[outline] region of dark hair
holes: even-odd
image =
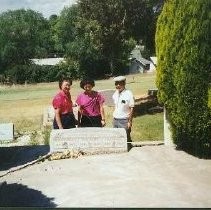
[[[80,82],[80,86],[83,90],[84,88],[84,86],[88,84],[90,84],[93,88],[95,85],[95,84],[94,80],[87,78],[84,79]]]
[[[64,81],[68,81],[70,84],[71,86],[72,84],[72,79],[71,78],[66,76],[62,76],[59,80],[59,87],[61,90],[61,87]]]

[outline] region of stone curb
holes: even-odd
[[[139,142],[130,142],[128,143],[132,144],[133,147],[137,147],[148,146],[155,146],[164,145],[164,141],[143,141]]]

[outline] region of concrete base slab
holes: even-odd
[[[28,206],[51,207],[109,207],[113,208],[118,207],[155,208],[153,207],[164,208],[185,208],[183,207],[205,208],[211,206],[211,160],[203,160],[189,155],[182,151],[177,151],[171,147],[159,146],[145,146],[143,147],[134,147],[127,153],[86,156],[83,156],[77,159],[70,159],[51,161],[45,161],[15,172],[1,178],[0,181],[5,183],[0,186],[0,202],[1,206]]]

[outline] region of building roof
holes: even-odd
[[[37,65],[56,65],[60,63],[60,62],[64,62],[64,58],[45,58],[43,59],[31,59],[32,62]]]
[[[142,58],[141,51],[141,49],[139,45],[135,45],[137,46],[131,51],[130,55],[130,59],[133,60],[133,59],[140,60],[138,59]]]
[[[148,60],[142,57],[142,58],[137,59],[138,61],[144,65],[146,65],[152,63]]]
[[[136,60],[142,64],[142,65],[146,65],[151,63],[150,61],[142,57],[141,50],[142,46],[138,45],[136,45],[136,47],[131,51],[130,55],[131,55],[129,59],[132,60]]]

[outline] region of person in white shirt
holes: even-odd
[[[131,142],[131,136],[130,136],[132,124],[133,114],[134,104],[135,102],[133,94],[130,90],[127,90],[125,86],[126,84],[126,77],[124,76],[119,76],[114,78],[116,90],[113,95],[112,97],[114,102],[115,108],[114,112],[113,113],[113,127],[116,128],[125,128],[127,134],[127,138],[128,142]]]

